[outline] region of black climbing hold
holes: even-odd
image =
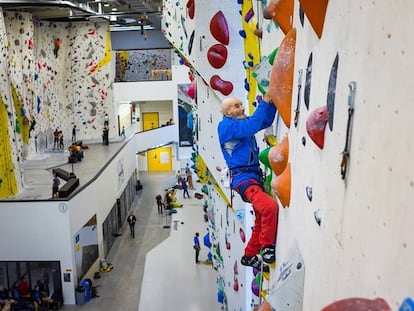
[[[312,187],[308,186],[306,186],[306,194],[310,202],[311,200],[312,202]]]

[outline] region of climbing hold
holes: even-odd
[[[208,50],[207,54],[207,58],[209,62],[212,67],[218,69],[222,67],[223,67],[227,60],[228,52],[226,46],[222,44],[216,44],[212,46]]]
[[[269,159],[269,152],[271,148],[269,147],[267,147],[259,153],[259,159],[262,164],[266,167],[268,167],[270,166]]]
[[[195,10],[195,1],[193,0],[189,0],[186,5],[189,18],[192,19],[194,18]]]
[[[271,184],[272,188],[275,192],[281,203],[284,208],[289,207],[290,202],[291,190],[291,167],[290,163],[288,163],[284,171],[275,179],[273,179]]]
[[[229,45],[229,31],[227,22],[225,17],[222,11],[218,11],[212,18],[210,22],[210,31],[212,35],[216,40],[225,45]]]
[[[246,37],[247,36],[245,31],[244,30],[240,30],[239,33],[240,36],[245,39]]]
[[[269,0],[265,9],[266,12],[266,16],[270,16],[280,27],[286,35],[292,28],[293,16],[294,0]]]
[[[296,38],[296,28],[293,28],[285,37],[282,41],[276,55],[270,76],[270,82],[268,91],[271,96],[273,102],[277,108],[285,125],[290,129],[293,82],[295,50]]]
[[[250,8],[247,12],[244,17],[244,21],[247,23],[249,22],[254,15],[254,11],[253,8]]]
[[[373,300],[368,299],[364,298],[348,298],[341,300],[337,301],[323,308],[321,311],[364,311],[368,310],[375,311],[390,311],[392,310],[385,300],[381,298],[377,298]]]
[[[233,90],[233,84],[229,81],[222,80],[220,76],[216,75],[213,75],[210,80],[210,86],[215,90],[219,91],[224,95],[226,96],[230,94]]]
[[[312,201],[312,187],[308,186],[306,186],[305,189],[307,197],[309,200],[310,201]]]
[[[310,94],[311,87],[312,67],[312,61],[313,55],[311,52],[308,59],[308,62],[306,72],[305,84],[304,95],[304,99],[305,105],[307,110],[309,110]]]
[[[188,45],[188,52],[190,56],[191,54],[193,45],[195,33],[194,29],[192,33],[190,36],[189,42]]]
[[[195,79],[191,84],[187,91],[187,95],[192,99],[196,98],[195,97],[196,91],[196,84]]]
[[[327,102],[328,124],[331,131],[333,130],[333,125],[334,111],[335,101],[336,87],[337,73],[339,57],[338,53],[337,53],[333,64],[331,69],[329,81],[328,85]]]
[[[289,142],[287,134],[283,137],[283,138],[281,142],[277,145],[271,148],[268,154],[268,158],[269,164],[274,173],[278,176],[282,174],[286,167],[288,162],[289,152]]]
[[[306,139],[304,135],[301,140],[301,141],[304,147],[306,144]]]
[[[317,209],[314,213],[314,218],[316,222],[320,227],[321,224],[321,220],[320,209]]]
[[[312,27],[319,38],[321,38],[323,30],[324,22],[327,8],[328,0],[299,0],[300,6],[307,17]],[[303,21],[302,24],[303,26]]]
[[[265,301],[258,307],[260,308],[256,311],[270,311],[274,310],[270,304],[268,303],[270,302]]]
[[[254,278],[251,282],[251,289],[253,293],[255,296],[259,297],[259,293],[260,289],[259,285],[256,282]]]
[[[327,106],[325,105],[313,111],[308,118],[306,122],[306,128],[309,136],[316,145],[321,149],[323,149],[324,145],[325,128],[328,121]]]
[[[246,239],[245,233],[243,229],[241,227],[239,231],[240,237],[243,243],[245,243]]]

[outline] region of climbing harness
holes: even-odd
[[[341,179],[345,179],[347,172],[348,164],[350,156],[350,152],[349,150],[350,146],[351,132],[352,120],[354,109],[354,105],[356,89],[356,83],[357,82],[353,81],[348,84],[349,89],[348,102],[348,117],[346,135],[345,147],[342,153],[342,159],[340,167],[341,167]]]

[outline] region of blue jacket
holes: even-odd
[[[261,100],[252,116],[242,119],[238,119],[224,116],[218,127],[218,133],[221,149],[226,163],[232,174],[231,187],[242,194],[248,185],[246,181],[253,180],[261,183],[261,171],[259,163],[259,149],[254,135],[259,131],[272,125],[275,118],[276,109],[273,103],[269,104]]]

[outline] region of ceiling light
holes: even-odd
[[[105,3],[104,6],[105,7],[109,7],[111,5],[109,3]]]
[[[117,11],[117,8],[112,8],[112,11]]]

